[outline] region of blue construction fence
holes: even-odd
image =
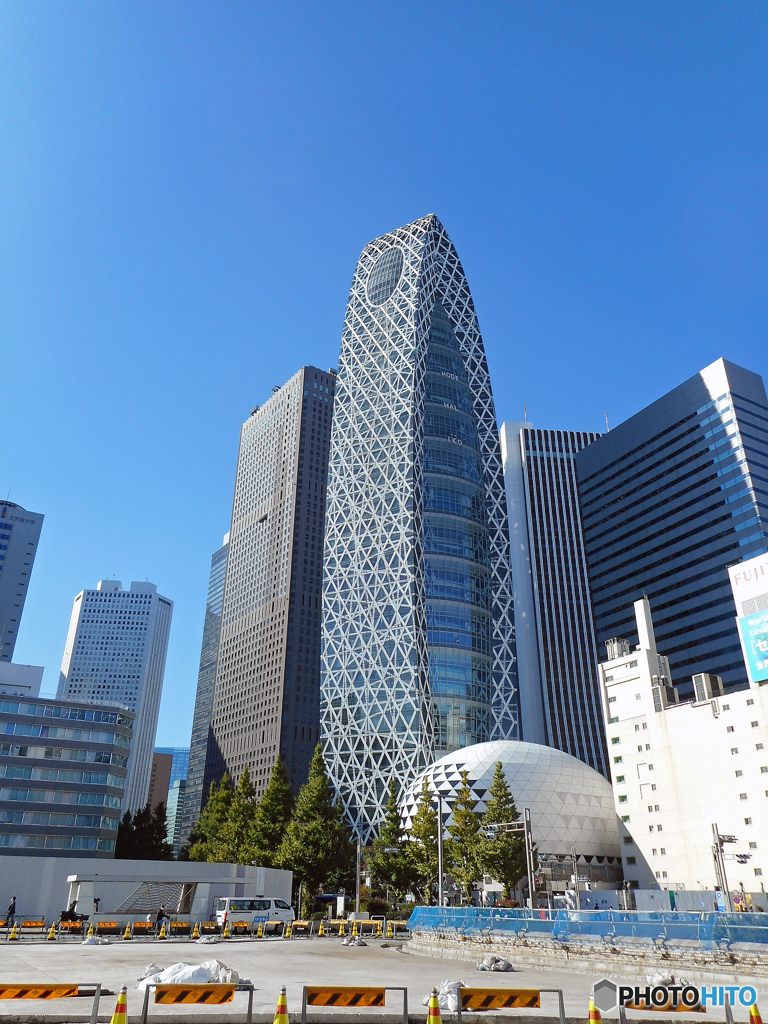
[[[580,937],[592,937],[605,941],[627,938],[643,939],[654,942],[662,941],[671,945],[682,940],[692,940],[701,944],[702,948],[726,948],[734,943],[761,943],[768,947],[768,913],[740,913],[673,911],[631,911],[609,910],[599,911],[509,909],[469,907],[456,908],[416,907],[408,922],[410,932],[429,932],[471,937],[490,936],[504,937],[549,936],[555,941],[564,942]]]

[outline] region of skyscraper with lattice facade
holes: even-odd
[[[366,838],[377,830],[392,777],[401,785],[410,782],[434,755],[478,742],[518,737],[518,712],[508,522],[498,431],[485,354],[469,289],[454,247],[436,216],[429,216],[369,243],[361,254],[352,284],[343,330],[332,431],[326,515],[321,713],[322,735],[331,777],[353,826]]]

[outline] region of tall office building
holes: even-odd
[[[170,755],[172,759],[169,780],[169,790],[177,780],[186,780],[188,774],[190,754],[190,747],[155,747],[154,753],[166,755]]]
[[[574,455],[600,436],[594,433],[537,429],[528,423],[503,423],[501,441],[509,513],[522,739],[548,745],[572,754],[607,776],[606,753],[599,684],[598,661],[581,524]]]
[[[242,427],[221,616],[221,625],[204,790],[227,770],[236,782],[247,765],[259,797],[267,786],[278,752],[285,762],[295,791],[306,780],[311,756],[319,737],[319,696],[322,547],[329,437],[335,390],[335,372],[309,366],[301,369],[260,408],[256,408]]]
[[[390,779],[407,785],[436,753],[491,739],[517,738],[518,713],[507,513],[498,432],[483,345],[469,289],[455,249],[436,216],[428,216],[369,243],[360,256],[346,309],[333,422],[326,519],[323,638],[322,728],[330,775],[355,830],[368,838],[380,824]]]
[[[632,612],[634,602],[646,595],[650,600],[658,645],[669,659],[673,679],[683,697],[691,696],[691,676],[704,671],[722,676],[726,691],[747,682],[735,617],[736,613],[727,567],[768,550],[768,401],[759,375],[720,359],[575,455],[596,635],[599,649],[612,637],[627,637],[635,644],[637,633]]]
[[[179,824],[180,840],[182,845],[187,842],[204,803],[204,784],[218,652],[222,606],[229,540],[227,532],[220,548],[212,555],[205,614],[189,755],[187,778]]]
[[[83,590],[75,597],[63,659],[56,699],[119,704],[134,713],[135,719],[123,808],[133,812],[147,803],[155,738],[173,607],[172,601],[157,594],[157,586],[148,582],[132,582],[128,591],[123,591],[120,580],[101,580],[95,590]]]
[[[30,512],[18,505],[7,500],[0,502],[0,661],[12,661],[19,627],[44,518],[42,514]]]

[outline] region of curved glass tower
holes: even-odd
[[[350,294],[343,332],[332,429],[326,513],[321,700],[321,730],[330,774],[354,828],[366,839],[378,830],[391,778],[405,786],[437,754],[478,741],[518,738],[518,715],[508,522],[497,424],[481,336],[467,283],[454,248],[437,217],[429,216],[371,242],[361,253]]]

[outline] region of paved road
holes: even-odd
[[[51,982],[99,982],[114,991],[127,984],[129,1021],[138,1020],[143,996],[134,989],[147,964],[154,962],[164,967],[179,961],[194,963],[217,958],[254,982],[254,1022],[271,1022],[281,984],[286,985],[291,1023],[299,1018],[302,984],[392,985],[407,986],[411,1016],[427,1015],[421,998],[444,979],[462,979],[468,984],[526,988],[563,988],[569,1022],[586,1020],[591,986],[599,977],[581,973],[526,967],[509,974],[477,973],[474,963],[411,955],[392,944],[373,941],[366,947],[342,947],[338,939],[234,940],[202,945],[186,941],[115,941],[103,946],[80,945],[76,942],[0,943],[0,982],[42,983]],[[0,1002],[0,1021],[25,1020],[44,1012],[46,1020],[73,1021],[88,1019],[90,1003],[84,999],[52,1002],[30,1001]],[[179,1022],[193,1019],[209,1024],[244,1020],[245,996],[238,993],[229,1008],[191,1007],[183,1014],[177,1007],[151,1007],[150,1022],[161,1017]],[[382,1011],[372,1010],[363,1015],[350,1011],[314,1011],[313,1017],[334,1024],[359,1024],[364,1018],[379,1020]],[[542,1010],[525,1012],[525,1019],[541,1024],[556,1017],[556,997],[542,996]],[[724,1021],[723,1011],[709,1009],[705,1018],[688,1014],[674,1014],[678,1023]],[[116,1001],[114,996],[103,997],[99,1019],[109,1021]],[[388,996],[386,1021],[398,1020],[398,994]],[[645,976],[621,976],[622,983],[645,983]],[[739,984],[747,980],[719,978],[717,984]],[[747,1010],[736,1010],[736,1021],[747,1021]],[[511,1011],[507,1020],[522,1021],[522,1012]],[[698,976],[687,981],[712,983],[712,977]],[[764,1016],[768,1010],[768,990],[762,998]],[[652,1024],[660,1024],[665,1015],[657,1014]],[[648,1015],[628,1013],[630,1020]],[[474,1019],[489,1021],[488,1014]]]

